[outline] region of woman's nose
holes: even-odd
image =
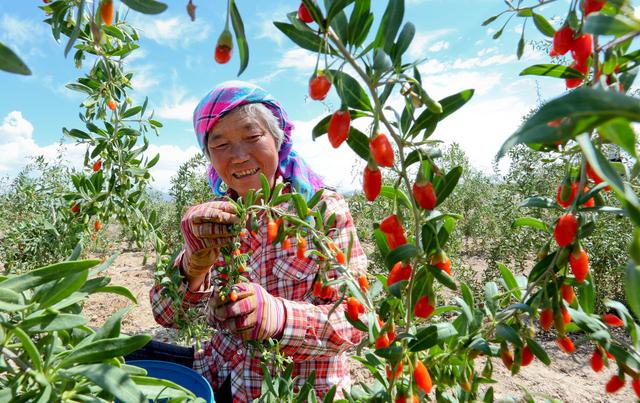
[[[233,163],[242,163],[247,161],[248,159],[248,154],[246,148],[241,144],[235,144],[230,148],[229,152],[229,156],[230,158]]]

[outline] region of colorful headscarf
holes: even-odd
[[[284,135],[279,151],[279,174],[293,185],[295,189],[309,197],[323,186],[323,181],[292,148],[292,131],[294,127],[280,104],[268,93],[263,89],[250,83],[239,81],[228,81],[221,84],[202,99],[194,111],[193,122],[197,140],[202,151],[206,154],[206,136],[220,118],[234,109],[240,106],[251,103],[262,103],[277,117]],[[220,196],[226,194],[221,188],[222,180],[211,164],[208,170],[208,180],[214,194]]]

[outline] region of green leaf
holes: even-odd
[[[538,359],[546,365],[549,366],[551,362],[551,361],[548,355],[544,349],[534,340],[530,338],[525,338],[527,345],[531,351]]]
[[[625,273],[625,292],[628,304],[630,308],[636,316],[636,318],[640,318],[640,293],[637,291],[640,290],[640,265],[637,265],[630,261],[627,266]]]
[[[394,42],[394,40],[402,22],[404,14],[404,0],[390,0],[384,13],[374,41],[374,47],[379,47],[384,49],[387,53],[391,52]]]
[[[137,114],[142,110],[142,106],[138,106],[140,105],[127,109],[121,116],[123,118],[127,118],[133,116]]]
[[[435,205],[440,205],[451,193],[455,188],[462,174],[463,170],[461,166],[458,166],[453,168],[448,172],[440,183],[436,187],[436,192],[437,204]]]
[[[548,37],[553,37],[555,33],[555,29],[552,26],[546,19],[545,17],[532,11],[533,20],[535,25],[539,32]]]
[[[395,65],[399,65],[401,61],[402,56],[408,48],[412,41],[415,35],[415,26],[410,22],[406,22],[398,37],[397,43],[395,44],[391,53],[391,57],[393,60]]]
[[[348,43],[357,47],[361,46],[368,34],[374,19],[373,15],[370,11],[370,0],[357,0],[349,20],[348,31]]]
[[[249,59],[249,53],[248,42],[245,35],[244,25],[240,14],[234,1],[232,1],[230,11],[232,24],[233,28],[236,38],[236,42],[238,46],[239,55],[240,59],[240,67],[237,75],[240,76],[248,65]]]
[[[386,256],[385,261],[386,265],[389,269],[396,263],[400,261],[405,261],[417,256],[419,251],[416,247],[410,244],[406,244],[398,247],[394,249]]]
[[[85,4],[85,0],[80,0],[77,11],[77,15],[73,30],[70,35],[66,47],[65,45],[64,56],[66,57],[73,46],[73,45],[78,37],[83,24],[83,17]]]
[[[113,338],[97,340],[74,350],[61,361],[58,367],[67,367],[73,364],[89,363],[96,362],[111,358],[124,356],[133,351],[137,350],[147,344],[152,338],[147,335],[136,335],[136,336]]]
[[[334,0],[328,9],[327,16],[327,21],[331,22],[335,16],[339,14],[342,11],[350,4],[355,0]]]
[[[32,363],[34,367],[37,371],[42,371],[43,367],[43,362],[39,352],[36,346],[28,335],[19,327],[14,327],[10,332],[14,334],[20,341],[21,346],[27,354]]]
[[[628,153],[637,159],[639,159],[636,147],[636,135],[628,120],[621,118],[614,119],[598,127],[598,133],[606,139],[619,146]]]
[[[532,283],[539,279],[542,274],[548,270],[550,265],[554,258],[556,251],[547,256],[533,267],[529,275],[528,280],[529,283]]]
[[[555,201],[549,198],[535,196],[537,197],[531,197],[527,199],[519,205],[519,207],[536,208],[544,208],[563,209]]]
[[[397,189],[392,186],[387,185],[383,185],[381,189],[380,195],[393,201],[397,199],[400,204],[409,209],[411,209],[412,205],[410,200],[406,194],[400,189]]]
[[[456,336],[458,333],[451,323],[439,323],[435,325],[432,325],[420,330],[416,334],[415,339],[410,341],[408,345],[410,351],[414,352],[423,351],[443,342],[452,337]]]
[[[342,71],[330,69],[328,73],[331,78],[340,97],[344,104],[354,109],[368,111],[372,111],[370,100],[366,92],[358,82],[348,74]]]
[[[451,276],[450,276],[444,271],[435,266],[427,265],[428,270],[433,274],[436,280],[446,287],[452,290],[457,290],[457,286]]]
[[[87,320],[83,315],[46,313],[42,315],[37,316],[26,319],[19,323],[19,325],[26,333],[37,333],[55,331],[74,328],[86,324]]]
[[[157,401],[164,401],[168,399],[174,399],[182,397],[188,397],[195,398],[192,392],[185,388],[167,379],[160,379],[152,377],[131,375],[131,380],[136,384],[138,388],[149,400],[154,399]]]
[[[523,54],[525,45],[524,35],[524,31],[523,34],[520,38],[517,47],[517,59],[520,60]]]
[[[588,16],[588,17],[583,28],[584,32],[590,33],[596,35],[610,35],[621,36],[631,32],[640,30],[640,23],[632,20],[621,14],[609,15],[599,13],[595,13]]]
[[[121,286],[105,286],[96,289],[95,292],[111,293],[125,297],[135,304],[139,303],[138,302],[135,296],[131,292],[128,288]]]
[[[141,403],[148,401],[138,389],[131,379],[127,372],[122,369],[112,365],[106,364],[91,364],[89,365],[81,365],[65,370],[64,373],[68,376],[82,376],[87,378],[99,386],[105,391],[113,395],[120,401],[124,403],[134,402]]]
[[[327,53],[326,48],[329,48],[329,53],[335,54],[336,52],[329,46],[322,46],[322,38],[313,32],[309,31],[303,31],[298,29],[291,24],[280,22],[274,22],[274,25],[283,33],[296,44],[304,49],[308,50],[315,53],[319,52],[323,53]]]
[[[509,291],[512,292],[516,299],[521,300],[521,291],[515,277],[511,271],[502,263],[498,263],[498,267],[505,282],[507,286]]]
[[[583,311],[588,314],[592,314],[594,312],[595,302],[595,288],[593,280],[590,272],[587,276],[586,280],[581,287],[578,288],[578,299],[580,303],[580,306]]]
[[[614,91],[609,91],[587,88],[579,88],[549,102],[544,105],[523,124],[502,146],[496,157],[501,158],[509,149],[518,144],[528,144],[551,143],[572,138],[576,135],[593,129],[614,118],[623,117],[631,121],[640,121],[640,100]],[[549,127],[547,123],[562,118],[570,118],[570,126],[564,128],[565,124],[555,127]]]
[[[0,70],[6,71],[10,73],[25,75],[30,75],[32,74],[30,70],[24,62],[10,49],[0,42]]]
[[[584,75],[579,71],[567,66],[554,64],[536,64],[528,67],[521,71],[519,75],[522,76],[530,75],[551,77],[562,78],[564,79],[569,78],[584,78]]]
[[[521,217],[513,221],[511,225],[512,228],[521,227],[528,227],[536,229],[547,232],[549,232],[549,229],[546,223],[545,224],[542,220],[530,217]]]
[[[0,288],[7,288],[17,292],[21,292],[26,290],[63,277],[86,270],[100,263],[100,260],[94,259],[87,260],[64,262],[58,263],[34,270],[8,279],[0,283]]]
[[[157,14],[161,13],[166,10],[167,6],[166,4],[153,0],[122,0],[122,2],[132,9],[136,11],[140,12],[144,14]]]
[[[442,106],[443,112],[439,114],[431,112],[428,108],[420,114],[412,128],[410,129],[409,134],[415,137],[419,132],[426,128],[433,126],[457,110],[469,101],[473,95],[474,91],[473,89],[468,89],[444,98],[439,101],[440,105]]]
[[[579,135],[576,139],[582,150],[590,165],[598,175],[616,190],[617,192],[622,193],[624,192],[624,185],[620,176],[616,170],[598,149],[594,147],[589,136],[586,132],[585,134]]]
[[[506,341],[508,341],[515,345],[519,347],[523,347],[523,343],[515,330],[510,326],[502,324],[498,324],[496,327],[496,336]]]
[[[358,156],[366,161],[369,160],[370,155],[369,140],[368,136],[352,126],[350,129],[348,137],[346,141],[347,144]]]
[[[306,202],[304,198],[301,194],[297,193],[296,192],[293,196],[294,205],[299,218],[306,221],[308,209]]]
[[[43,289],[39,290],[35,295],[34,300],[39,301],[39,309],[43,309],[52,306],[80,289],[85,283],[88,277],[88,270],[83,270],[81,272],[69,275],[57,281],[45,284]]]

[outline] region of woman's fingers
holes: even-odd
[[[235,235],[231,232],[231,228],[227,225],[220,224],[214,223],[192,223],[191,227],[193,233],[195,237],[202,239],[209,238],[220,238],[231,237]]]
[[[197,206],[197,208],[194,212],[192,219],[192,223],[198,224],[203,223],[234,224],[239,223],[239,219],[235,208],[231,203],[219,201],[214,201],[212,202],[204,203]]]
[[[214,316],[218,321],[225,321],[232,318],[245,316],[255,311],[256,308],[254,294],[252,291],[241,291],[237,293],[237,298],[235,302],[230,301],[227,297],[224,302],[217,298],[215,299],[213,304]]]

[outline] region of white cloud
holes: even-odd
[[[150,170],[153,180],[151,186],[164,192],[168,191],[171,185],[170,181],[171,177],[175,175],[179,166],[201,151],[197,147],[191,146],[184,148],[173,145],[159,145],[151,144],[145,154],[149,159],[154,158],[156,154],[160,153],[160,158],[157,164]]]
[[[18,47],[36,42],[45,34],[45,28],[41,22],[29,19],[21,19],[8,14],[3,14],[0,20],[0,39],[6,44],[15,50]]]
[[[2,157],[0,160],[0,175],[12,177],[20,171],[28,162],[30,158],[41,155],[50,161],[55,160],[60,153],[60,144],[56,143],[45,146],[40,146],[36,144],[33,138],[34,126],[26,119],[25,119],[20,111],[12,111],[4,117],[2,125],[0,125],[0,154]],[[63,154],[66,160],[78,168],[81,164],[84,153],[84,147],[75,145],[63,146]]]
[[[289,40],[273,23],[273,21],[281,21],[286,20],[286,14],[298,10],[290,7],[280,6],[277,9],[267,12],[258,13],[255,19],[258,23],[258,32],[257,39],[261,39],[265,38],[275,42],[278,46],[282,45],[284,40],[289,41]]]
[[[145,64],[143,65],[131,65],[129,66],[131,70],[134,74],[132,81],[132,86],[137,93],[143,93],[157,86],[159,83],[160,76],[156,72],[153,65],[149,64]]]
[[[136,13],[133,19],[133,25],[141,30],[143,36],[152,40],[162,45],[165,45],[171,48],[186,47],[194,43],[200,42],[209,39],[210,26],[201,20],[190,21],[186,14],[168,18],[161,18],[154,16],[146,16]]]
[[[175,85],[174,88],[168,92],[164,99],[164,103],[155,110],[157,116],[166,119],[170,119],[190,122],[192,119],[194,110],[197,105],[199,100],[195,97],[187,95],[187,91],[183,88]]]
[[[494,53],[499,49],[496,47],[488,47],[490,48],[485,48],[481,49],[477,52],[477,56],[481,57],[486,55],[489,54]]]
[[[442,40],[443,41],[439,41],[430,46],[428,49],[431,52],[438,52],[449,48],[449,42]]]
[[[430,95],[436,99],[440,99],[466,89],[475,89],[475,97],[488,93],[500,84],[502,80],[502,74],[498,72],[488,72],[465,71],[461,72],[444,73],[435,75],[428,75],[423,72],[423,85]]]
[[[458,58],[453,63],[452,67],[458,69],[470,69],[478,67],[485,67],[489,66],[506,64],[514,62],[516,59],[516,55],[506,55],[499,54],[488,57],[476,57],[465,59]]]
[[[307,50],[299,48],[295,48],[286,51],[279,60],[277,64],[277,68],[282,69],[286,69],[290,68],[306,72],[310,75],[316,64],[317,55]]]
[[[425,57],[428,51],[435,51],[430,49],[432,47],[436,45],[435,41],[446,35],[451,33],[455,30],[449,29],[440,29],[435,31],[425,32],[416,32],[416,33],[412,42],[408,49],[408,53],[411,58],[421,58]],[[441,41],[445,43],[447,42]]]

